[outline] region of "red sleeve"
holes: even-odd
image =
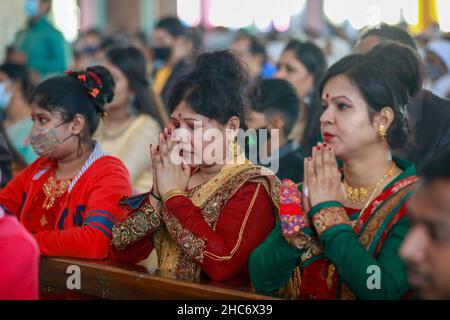
[[[125,218],[125,214],[119,205],[119,200],[124,196],[131,195],[131,187],[127,170],[119,160],[115,159],[116,163],[111,162],[99,164],[95,169],[99,172],[92,179],[92,185],[89,191],[89,197],[86,207],[86,214],[84,219],[83,226],[60,231],[47,231],[34,234],[39,245],[42,255],[49,256],[59,256],[83,259],[105,259],[108,255],[112,228],[114,224],[121,221]]]
[[[273,227],[275,220],[272,203],[263,185],[255,182],[246,184],[228,201],[221,214],[215,230],[210,227],[205,220],[202,210],[194,205],[191,200],[183,196],[177,196],[170,199],[166,202],[166,210],[178,219],[181,225],[200,239],[205,239],[206,243],[202,250],[203,261],[198,261],[202,265],[202,269],[213,281],[225,281],[233,278],[246,268],[250,254],[266,237]],[[183,244],[179,243],[180,247],[184,249]]]
[[[113,262],[119,263],[123,263],[136,264],[145,259],[149,256],[154,247],[153,245],[152,238],[153,233],[149,233],[148,235],[136,243],[127,247],[125,250],[120,250],[116,249],[114,245],[111,246],[111,258]]]

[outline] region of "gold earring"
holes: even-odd
[[[236,160],[237,162],[238,152],[238,148],[237,137],[234,137],[230,140],[229,145],[229,152],[231,155],[235,164]]]
[[[378,129],[378,135],[382,141],[386,140],[387,135],[385,126],[384,125],[380,125]]]

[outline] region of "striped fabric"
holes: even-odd
[[[37,172],[33,177],[32,180],[35,181],[37,180],[49,170],[48,166],[47,168],[42,169]]]
[[[101,148],[99,143],[96,141],[94,141],[95,145],[94,149],[90,156],[85,163],[78,174],[77,175],[73,180],[69,187],[68,192],[70,193],[73,189],[75,185],[82,176],[90,167],[94,162],[107,155]]]
[[[114,225],[118,222],[116,217],[110,213],[106,211],[102,210],[94,210],[87,213],[85,218],[83,222],[83,225],[91,227],[101,231],[108,237],[111,238],[112,234],[112,229]]]

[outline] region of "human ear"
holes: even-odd
[[[395,113],[392,107],[385,107],[379,112],[375,118],[375,119],[374,123],[376,127],[382,125],[388,130],[393,122],[395,118]]]
[[[86,121],[84,117],[80,114],[76,114],[73,119],[71,125],[71,133],[74,135],[80,135],[83,131],[86,126]]]

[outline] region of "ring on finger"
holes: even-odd
[[[309,196],[309,189],[308,187],[304,187],[303,190],[303,194],[305,198],[308,198]]]

